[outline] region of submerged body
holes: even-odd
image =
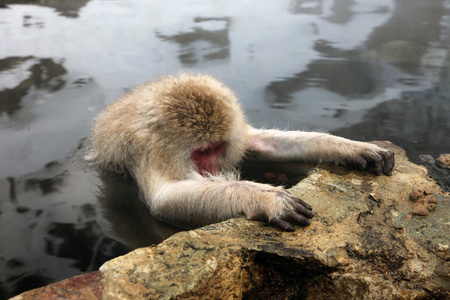
[[[322,133],[255,129],[247,123],[239,103],[232,91],[217,80],[207,75],[182,74],[178,77],[163,77],[154,82],[138,87],[105,109],[97,118],[91,136],[93,151],[91,157],[101,170],[127,171],[134,177],[141,191],[143,199],[153,214],[160,219],[183,226],[199,226],[228,219],[242,213],[249,219],[266,221],[283,230],[294,231],[293,225],[308,225],[313,214],[309,205],[287,193],[283,188],[239,179],[237,168],[245,156],[252,156],[262,161],[319,163],[329,162],[352,166],[363,169],[372,164],[375,173],[390,175],[394,164],[394,156],[392,152],[372,144],[354,141]]]

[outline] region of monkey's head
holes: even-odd
[[[217,80],[207,75],[181,74],[177,77],[168,76],[160,78],[156,81],[136,88],[108,107],[97,118],[91,136],[94,160],[103,168],[127,169],[132,172],[137,168],[145,168],[149,165],[170,177],[178,179],[193,170],[203,173],[216,173],[221,169],[229,169],[235,167],[244,156],[247,131],[247,124],[239,103],[233,92]]]
[[[195,164],[199,172],[217,173],[219,169],[230,168],[236,165],[241,159],[245,150],[245,137],[247,133],[247,127],[244,115],[237,99],[233,92],[217,80],[207,75],[181,74],[177,77],[162,77],[151,86],[155,97],[155,105],[152,111],[152,125],[164,146],[165,152],[180,160],[188,159]]]

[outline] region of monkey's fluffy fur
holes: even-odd
[[[178,77],[169,76],[161,77],[156,81],[137,87],[133,90],[108,107],[97,117],[91,138],[93,151],[92,156],[101,169],[124,171],[126,169],[131,172],[142,163],[141,160],[147,160],[145,165],[150,166],[174,180],[181,180],[192,168],[185,168],[192,165],[189,155],[190,149],[196,145],[227,141],[229,145],[219,159],[220,164],[224,169],[234,167],[243,156],[245,149],[246,121],[237,98],[229,88],[225,87],[222,83],[208,75],[198,75],[181,73]]]
[[[191,156],[199,151],[212,160],[207,162],[218,170],[234,170],[247,153],[258,159],[283,163],[300,162],[331,162],[365,168],[370,164],[375,165],[375,173],[390,175],[394,164],[394,153],[372,144],[358,142],[322,133],[254,129],[247,123],[239,103],[232,91],[217,80],[207,75],[181,74],[177,77],[167,76],[136,88],[105,109],[96,119],[91,136],[92,159],[96,162],[100,170],[128,171],[139,185],[142,197],[154,215],[164,220],[184,226],[203,225],[227,219],[242,213],[250,219],[267,221],[284,230],[295,230],[292,224],[307,225],[313,216],[310,206],[301,200],[290,195],[282,188],[248,181],[240,181],[237,177],[220,174],[202,176],[196,172],[202,173],[199,161],[195,162]],[[213,154],[201,152],[219,143],[224,151]]]

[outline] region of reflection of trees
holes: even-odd
[[[331,11],[334,13],[326,19],[332,23],[344,24],[351,20],[354,14],[351,10],[352,5],[354,4],[354,0],[336,0],[338,1],[334,1],[334,3],[332,7],[331,6]]]
[[[390,41],[401,40],[418,43],[424,46],[428,45],[428,43],[439,39],[441,28],[440,22],[442,17],[446,12],[441,1],[415,1],[395,0],[396,7],[392,16],[386,23],[374,30],[365,44],[367,48],[372,49],[377,47]]]
[[[60,199],[61,195],[70,193],[65,187],[72,187],[76,182],[70,180],[70,175],[65,166],[57,162],[50,162],[42,169],[32,173],[15,178],[0,179],[0,186],[9,186],[9,199],[0,199],[0,228],[3,229],[0,244],[0,298],[5,299],[30,289],[35,288],[87,271],[97,270],[104,262],[120,255],[127,253],[130,249],[117,241],[106,236],[98,221],[96,202],[91,203],[81,202],[77,199],[72,203]],[[75,190],[74,197],[81,195]],[[0,194],[6,196],[8,193]]]
[[[440,153],[447,153],[450,148],[450,140],[449,136],[450,128],[449,118],[450,114],[450,87],[450,80],[447,79],[447,83],[427,91],[415,92],[407,92],[403,93],[401,99],[382,103],[369,111],[362,122],[349,127],[340,129],[333,132],[335,134],[350,137],[361,140],[366,140],[368,136],[370,140],[388,140],[398,145],[402,145],[411,160],[417,163],[422,163],[418,155],[425,154],[430,154],[437,158]],[[433,153],[428,153],[429,149],[433,149]]]
[[[24,190],[27,191],[33,189],[38,188],[42,194],[42,195],[46,195],[52,193],[58,192],[60,188],[64,185],[65,179],[67,175],[65,170],[61,168],[61,165],[57,162],[51,162],[45,165],[44,170],[50,169],[54,169],[59,168],[61,172],[50,177],[45,176],[41,177],[44,174],[36,174],[36,177],[27,178],[24,182]]]
[[[27,77],[20,82],[13,88],[7,88],[0,91],[0,115],[4,112],[11,116],[18,110],[21,108],[20,101],[21,103],[23,97],[27,94],[30,88],[34,87],[54,92],[60,90],[65,84],[65,80],[61,77],[67,73],[67,71],[61,63],[57,63],[52,59],[38,59],[31,57],[10,57],[0,60],[0,72],[7,72],[11,70],[13,73],[15,68],[22,64],[31,64],[27,71],[28,72]]]
[[[421,58],[430,42],[439,40],[441,27],[439,23],[442,15],[445,11],[441,2],[429,2],[397,0],[394,14],[383,26],[376,28],[363,48],[350,51],[344,51],[334,47],[328,41],[320,40],[316,41],[315,48],[322,56],[333,60],[323,59],[312,62],[306,71],[270,84],[266,89],[267,98],[270,102],[284,105],[292,100],[292,94],[309,87],[320,87],[349,98],[367,96],[374,92],[379,82],[383,80],[378,73],[382,74],[374,66],[377,62],[370,63],[369,60],[382,61],[388,61],[403,71],[409,73],[417,74],[417,70],[420,68]],[[320,14],[322,10],[322,1],[304,0],[293,0],[291,4],[291,12],[296,13],[309,13]],[[342,23],[351,18],[351,10],[352,0],[334,1],[333,10],[336,16],[330,16],[328,21]],[[377,11],[382,11],[386,8],[381,7]],[[317,5],[303,5],[314,3]],[[355,59],[351,57],[360,57]]]
[[[289,5],[289,11],[293,14],[315,14],[319,15],[322,13],[323,9],[323,0],[292,0]]]
[[[321,87],[347,97],[350,98],[358,97],[372,93],[376,88],[377,84],[373,66],[370,62],[346,60],[318,60],[310,64],[305,72],[297,74],[293,77],[286,78],[280,81],[274,81],[265,89],[269,99],[273,99],[277,103],[289,103],[292,97],[291,94],[309,87]]]
[[[43,169],[18,178],[8,177],[7,179],[9,186],[9,195],[11,202],[16,202],[19,194],[26,192],[39,190],[43,196],[58,192],[64,185],[67,179],[67,173],[63,166],[58,162],[53,162],[47,163]]]
[[[209,30],[198,27],[192,28],[192,31],[179,33],[174,35],[165,35],[159,32],[156,33],[156,36],[167,41],[174,41],[180,45],[181,49],[179,57],[181,62],[186,65],[198,64],[202,59],[209,60],[217,60],[229,58],[229,47],[230,43],[228,35],[228,29],[230,21],[229,18],[201,18],[199,17],[194,19],[195,22],[200,24],[204,22],[217,21],[221,21],[225,22],[225,29]],[[209,45],[204,46],[196,44],[199,42],[205,42]]]
[[[9,256],[6,262],[3,266],[2,271],[8,274],[5,281],[0,284],[0,296],[5,299],[23,292],[52,283],[59,280],[85,272],[97,270],[105,262],[120,255],[126,254],[130,249],[110,238],[105,236],[97,223],[93,219],[91,222],[79,223],[75,224],[54,222],[48,224],[47,231],[41,236],[45,241],[45,249],[34,249],[34,252],[30,253],[32,258],[39,254],[41,260],[46,259],[50,263],[54,263],[60,261],[61,265],[66,265],[68,260],[72,262],[70,267],[74,269],[71,274],[65,274],[59,270],[55,270],[57,274],[46,274],[36,268],[35,261],[24,261],[20,258],[16,258]],[[95,211],[94,205],[87,205],[85,209]],[[49,260],[48,256],[54,258]],[[45,253],[38,253],[43,250]]]
[[[78,13],[81,7],[85,6],[89,0],[4,0],[0,2],[0,8],[2,3],[3,5],[12,4],[31,4],[50,7],[55,8],[56,11],[59,12],[59,15],[71,18],[75,18],[79,16]]]
[[[353,16],[351,9],[352,5],[354,4],[354,0],[335,0],[333,5],[330,9],[333,14],[326,18],[329,22],[334,23],[344,24],[351,20]],[[323,0],[292,0],[289,6],[290,12],[294,14],[312,14],[321,15],[323,12]]]
[[[94,218],[86,218],[90,211],[96,217],[95,206],[91,204],[86,204],[79,208],[82,213],[79,218],[85,218],[90,220],[81,224],[61,223],[56,222],[49,224],[47,235],[44,237],[45,241],[46,253],[55,257],[68,258],[74,261],[73,266],[82,272],[97,270],[104,262],[117,256],[125,254],[131,250],[127,247],[116,241],[104,235],[102,229]]]

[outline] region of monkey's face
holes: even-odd
[[[193,149],[190,153],[190,157],[197,167],[197,172],[203,175],[209,174],[218,175],[220,172],[220,166],[219,159],[226,145],[226,142],[220,142],[220,143],[201,145]]]

